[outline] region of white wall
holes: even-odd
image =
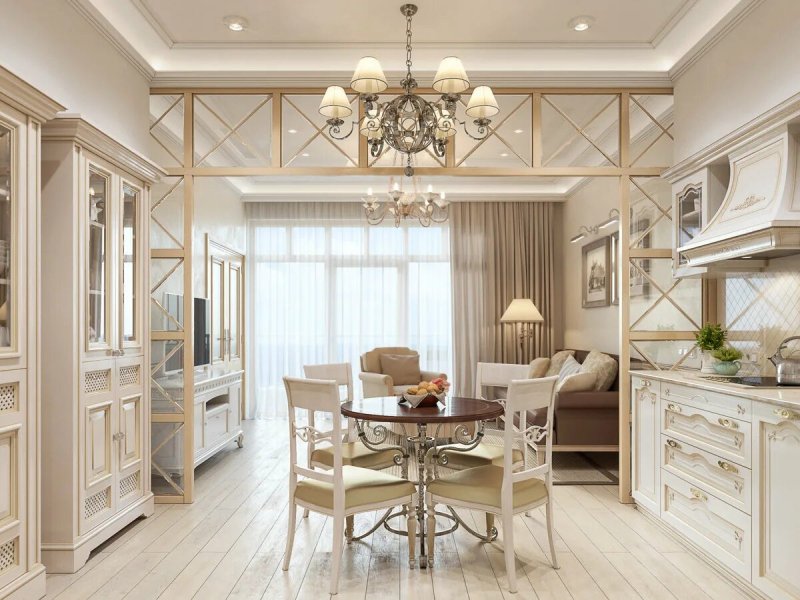
[[[206,251],[206,233],[213,240],[244,254],[246,253],[246,219],[244,205],[238,192],[224,178],[209,178],[197,177],[195,181],[194,232],[194,261],[193,268],[195,296],[206,297],[207,266]]]
[[[0,64],[18,76],[65,106],[68,112],[79,113],[87,120],[118,141],[146,155],[149,145],[149,84],[145,77],[134,67],[92,26],[65,0],[0,0]]]
[[[615,354],[619,353],[619,307],[615,305],[586,309],[582,308],[581,266],[583,245],[594,241],[601,236],[592,236],[574,244],[569,244],[569,239],[576,235],[581,225],[593,225],[605,220],[610,210],[618,206],[619,188],[618,178],[595,178],[566,199],[562,213],[562,275],[564,347],[574,349],[596,349]],[[608,235],[615,230],[610,228],[601,234]]]
[[[678,78],[674,85],[676,109],[674,158],[676,163],[693,154],[800,91],[800,1],[796,0],[766,0],[740,23],[706,54]]]

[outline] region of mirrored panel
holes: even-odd
[[[648,368],[662,370],[667,370],[685,368],[699,370],[701,358],[700,353],[696,347],[694,340],[649,340],[647,341],[634,341],[630,342],[631,359],[633,364],[637,362],[644,363],[643,368]]]
[[[154,94],[149,97],[150,117],[150,135],[154,141],[150,149],[150,157],[162,167],[179,167],[183,165],[184,142],[184,98],[183,94]]]
[[[485,139],[475,139],[471,136],[481,137],[472,117],[466,115],[465,110],[468,97],[462,99],[458,106],[457,119],[465,122],[466,131],[459,124],[457,134],[451,138],[455,143],[456,165],[466,167],[496,167],[513,168],[526,167],[532,165],[532,99],[530,95],[515,95],[497,94],[496,98],[500,111],[493,119]]]
[[[631,183],[630,201],[631,205],[630,236],[631,248],[672,248],[672,213],[671,190],[669,182],[657,177],[632,177]]]
[[[14,162],[13,158],[14,146],[14,131],[0,124],[0,347],[7,348],[12,345],[12,323],[11,318],[13,306],[13,289],[12,285],[15,274],[12,252],[12,236],[15,205],[15,184],[13,176]]]
[[[87,253],[88,259],[87,288],[87,339],[90,345],[97,344],[107,344],[109,340],[108,321],[108,229],[110,218],[109,205],[110,179],[107,174],[91,167],[89,174],[88,203],[89,224]]]
[[[542,166],[558,167],[563,166],[613,166],[619,164],[619,95],[593,94],[564,94],[558,95],[542,94]]]
[[[631,166],[667,166],[672,164],[673,136],[672,129],[674,121],[673,102],[673,95],[643,95],[631,94],[629,103],[630,121],[630,160]]]
[[[271,95],[257,94],[196,94],[194,98],[194,146],[195,162],[196,166],[219,167],[262,167],[271,165],[272,113],[272,104]]]
[[[282,96],[282,166],[287,167],[358,167],[358,151],[360,134],[356,125],[350,135],[343,139],[337,139],[331,135],[325,118],[317,111],[322,98],[322,94],[287,94]],[[350,94],[349,97],[352,114],[341,127],[341,134],[349,133],[354,122],[358,121],[358,94]]]
[[[138,297],[138,267],[136,263],[139,244],[139,208],[140,190],[124,182],[123,187],[123,198],[121,220],[121,249],[120,254],[122,263],[120,288],[121,300],[121,334],[123,342],[136,341],[138,324],[136,321]]]
[[[151,466],[152,488],[153,493],[158,496],[182,496],[184,492],[184,424],[176,423],[152,422],[151,451]]]

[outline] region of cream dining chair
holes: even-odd
[[[394,466],[399,463],[396,461],[404,458],[397,449],[388,449],[376,451],[368,449],[362,442],[358,440],[350,419],[346,419],[347,427],[342,446],[342,457],[343,465],[348,465],[379,470]],[[352,368],[350,363],[305,365],[303,368],[306,379],[331,380],[336,383],[338,396],[342,402],[353,401],[353,389]],[[317,448],[313,438],[309,438],[307,445],[308,468],[317,468],[328,470],[333,467],[333,446],[327,443]],[[350,541],[353,535],[353,517],[348,517],[345,537]],[[308,518],[309,511],[305,508],[303,517]],[[342,388],[345,388],[345,397],[341,396]]]
[[[337,594],[340,565],[343,546],[345,520],[347,516],[404,505],[408,512],[407,526],[409,534],[409,560],[414,561],[416,521],[413,509],[415,505],[415,485],[409,481],[386,473],[343,464],[343,437],[338,388],[335,380],[315,380],[284,377],[288,405],[290,442],[289,520],[283,566],[284,571],[289,569],[296,526],[296,510],[298,506],[333,517],[333,548],[329,594]],[[327,473],[298,465],[298,438],[304,441],[329,442],[332,448],[333,466]],[[322,413],[330,416],[332,427],[330,431],[320,431],[314,427],[314,413]],[[297,424],[297,410],[307,411],[307,425]]]
[[[552,440],[555,387],[558,376],[511,381],[505,402],[504,457],[503,466],[492,464],[465,470],[441,477],[428,485],[426,496],[429,557],[433,555],[435,536],[435,507],[437,503],[500,515],[502,522],[502,535],[509,589],[513,594],[517,589],[516,585],[513,524],[513,516],[546,505],[546,518],[552,566],[558,568],[553,538],[552,489]],[[514,446],[522,448],[531,444],[537,448],[538,466],[514,471],[512,461]],[[542,426],[526,426],[527,411],[547,408],[547,422]],[[538,444],[545,439],[545,452],[543,458]],[[516,416],[520,427],[510,427]]]

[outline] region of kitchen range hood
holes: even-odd
[[[677,250],[687,258],[688,266],[701,266],[734,259],[769,259],[800,253],[800,191],[797,184],[798,172],[798,139],[785,125],[780,130],[758,140],[730,155],[730,183],[719,210],[698,235]]]

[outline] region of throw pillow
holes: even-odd
[[[556,392],[582,392],[593,391],[596,380],[596,374],[587,372],[569,375],[559,382],[556,387]]]
[[[610,356],[596,350],[591,350],[584,361],[580,372],[590,372],[596,374],[595,391],[608,391],[613,384],[616,378],[618,370],[618,362]]]
[[[545,375],[548,377],[560,374],[561,368],[568,357],[574,356],[575,350],[562,350],[553,355],[550,360],[550,364]]]
[[[531,361],[530,366],[529,377],[531,379],[544,377],[550,365],[550,359],[546,357],[540,357]]]
[[[380,358],[382,373],[391,376],[394,385],[413,385],[418,384],[421,380],[421,373],[419,365],[419,355],[400,355],[382,354]]]
[[[581,372],[581,364],[577,362],[574,357],[570,355],[566,359],[558,375],[558,383],[560,383],[564,380],[571,375],[577,374]]]

